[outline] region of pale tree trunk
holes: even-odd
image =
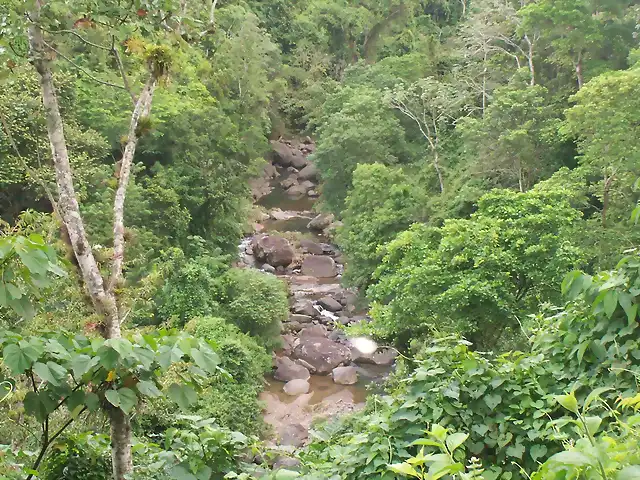
[[[136,130],[141,117],[147,117],[150,112],[153,94],[156,82],[152,75],[147,82],[136,103],[131,118],[127,140],[120,165],[119,181],[114,200],[114,216],[113,225],[114,247],[111,268],[111,275],[108,285],[108,292],[114,296],[115,288],[123,284],[123,269],[125,242],[124,237],[124,210],[127,187],[129,183],[134,154],[139,138]]]
[[[210,26],[214,26],[215,22],[215,11],[218,0],[212,0],[211,3],[209,18],[209,22]]]
[[[582,88],[584,82],[583,73],[582,56],[582,52],[579,52],[577,59],[575,63],[575,69],[577,81],[578,89]]]
[[[528,45],[528,50],[527,59],[531,77],[530,80],[530,86],[534,86],[536,82],[535,81],[535,76],[534,53],[534,42],[525,33],[524,38]]]
[[[487,73],[488,73],[487,60],[488,52],[485,50],[483,59],[483,63],[484,69],[483,67],[482,88],[482,116],[484,117],[487,101],[486,85]]]
[[[442,173],[440,168],[439,161],[439,156],[437,150],[438,149],[433,149],[434,158],[433,159],[434,167],[436,171],[438,177],[440,189],[441,193],[444,193],[444,182]]]
[[[114,288],[105,288],[105,284],[94,256],[85,229],[74,187],[72,174],[62,121],[53,80],[51,65],[42,31],[38,24],[43,0],[36,0],[33,10],[30,15],[29,36],[31,60],[39,76],[48,135],[50,142],[58,192],[58,210],[68,232],[72,248],[78,263],[82,278],[97,313],[104,319],[104,337],[109,338],[121,338],[120,319]],[[114,249],[116,253],[112,267],[112,284],[117,284],[122,277],[122,261],[124,253],[124,235],[123,217],[126,189],[130,176],[130,169],[138,139],[136,130],[141,114],[148,115],[150,108],[156,79],[152,76],[136,101],[132,116],[128,141],[123,155],[120,178],[114,206]],[[131,441],[131,427],[129,417],[120,408],[111,408],[109,412],[111,431],[113,471],[115,480],[124,480],[132,470]]]

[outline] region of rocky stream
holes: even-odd
[[[274,353],[274,369],[261,396],[265,406],[264,418],[274,431],[273,444],[290,448],[301,447],[307,443],[310,424],[316,419],[330,417],[362,408],[371,383],[377,383],[389,373],[394,362],[394,352],[386,349],[365,352],[356,348],[339,327],[367,319],[366,312],[357,307],[357,292],[342,287],[343,256],[331,240],[338,224],[332,216],[314,213],[313,208],[317,195],[317,171],[307,158],[316,147],[308,137],[303,140],[280,140],[272,142],[273,152],[271,162],[264,168],[264,176],[251,184],[255,203],[260,207],[260,217],[254,225],[254,233],[240,244],[240,263],[247,268],[257,268],[279,277],[289,285],[290,316],[282,326],[282,349]]]

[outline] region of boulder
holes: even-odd
[[[307,159],[305,157],[298,153],[298,154],[293,156],[291,164],[294,168],[296,168],[300,170],[305,168],[308,164],[309,163]]]
[[[318,304],[319,304],[325,309],[331,312],[336,312],[342,310],[342,306],[340,302],[329,296],[325,296],[318,300]]]
[[[334,214],[320,214],[315,217],[308,223],[307,228],[317,231],[322,231],[328,227],[334,220]]]
[[[307,180],[318,181],[318,171],[316,166],[312,163],[308,163],[304,168],[299,171],[298,175],[300,180]]]
[[[289,445],[297,447],[302,447],[305,443],[308,437],[308,430],[302,425],[297,423],[293,423],[285,426],[280,433],[280,445]]]
[[[291,355],[295,346],[296,337],[290,334],[285,334],[280,337],[281,342],[282,346],[282,353],[285,355]],[[276,365],[277,368],[277,362]]]
[[[303,143],[307,145],[313,144],[313,141],[310,136],[306,136],[303,140]]]
[[[294,321],[290,321],[281,324],[281,332],[284,333],[294,333],[299,331],[302,329],[302,325],[298,322]]]
[[[290,188],[298,183],[298,181],[296,177],[292,175],[292,176],[289,177],[281,181],[280,184],[285,190]]]
[[[322,325],[318,324],[316,325],[312,325],[302,329],[299,335],[300,338],[327,337],[328,335],[328,330]]]
[[[317,310],[313,307],[313,303],[310,301],[306,301],[302,300],[296,302],[291,309],[295,314],[299,314],[311,317],[314,317],[318,315]]]
[[[373,362],[377,365],[382,365],[387,366],[393,364],[397,355],[396,351],[389,349],[383,349],[373,354]]]
[[[316,255],[322,255],[324,252],[322,245],[319,244],[307,239],[303,239],[299,242],[302,249],[308,253]]]
[[[287,239],[281,237],[266,235],[259,235],[253,238],[252,246],[255,256],[258,260],[275,267],[281,266],[285,267],[292,263],[294,256],[294,251]]]
[[[307,190],[307,188],[299,184],[295,184],[286,190],[287,194],[291,196],[301,196],[306,194]]]
[[[299,459],[283,456],[279,456],[275,461],[272,467],[274,471],[281,469],[295,469],[299,467],[301,463]],[[259,464],[263,462],[261,462],[254,462]]]
[[[286,394],[292,396],[296,396],[308,393],[309,389],[310,389],[310,385],[308,381],[303,379],[295,379],[288,382],[284,385],[283,390]]]
[[[273,266],[267,263],[263,265],[262,264],[261,270],[265,272],[275,274],[276,270]]]
[[[357,369],[352,366],[344,366],[342,367],[337,367],[332,370],[332,376],[334,383],[345,385],[352,385],[358,382],[358,376]]]
[[[304,258],[301,269],[303,275],[325,278],[335,277],[337,273],[335,261],[331,257],[315,255],[309,255]]]
[[[306,361],[299,359],[294,360],[299,364],[308,369],[311,374],[315,374],[316,373],[316,369]]]
[[[300,324],[307,324],[311,323],[313,319],[311,316],[300,314],[293,314],[289,316],[289,321],[294,322],[296,322]]]
[[[300,339],[300,342],[294,350],[294,357],[305,361],[314,367],[319,374],[328,374],[336,367],[342,364],[350,363],[351,357],[351,352],[347,347],[334,341],[321,337],[305,337]]]
[[[274,157],[274,161],[283,167],[287,167],[291,165],[294,158],[293,154],[294,150],[289,146],[281,142],[275,141],[271,141],[272,147],[275,153]]]
[[[343,222],[339,221],[334,221],[328,226],[323,230],[323,234],[330,238],[334,238],[336,231],[337,233],[337,229],[343,226]]]
[[[319,193],[315,190],[310,190],[307,192],[307,196],[311,198],[314,198],[319,197]]]
[[[287,357],[279,357],[276,361],[276,370],[274,374],[274,378],[281,381],[288,382],[292,380],[299,379],[308,380],[310,376],[309,370]]]
[[[267,178],[273,178],[277,176],[278,174],[276,167],[271,163],[267,163],[264,168],[263,170],[264,174]]]
[[[316,185],[312,182],[308,180],[304,180],[306,181],[300,182],[300,185],[304,187],[308,190],[313,189],[315,186]]]

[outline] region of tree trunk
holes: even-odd
[[[528,64],[530,72],[530,86],[535,86],[535,67],[533,59],[534,57],[534,43],[530,39],[526,33],[524,37],[528,45],[528,52],[527,56]]]
[[[577,60],[575,64],[575,69],[577,81],[578,89],[581,89],[583,85],[584,81],[583,75],[582,56],[582,52],[579,52]]]
[[[96,311],[104,320],[104,337],[109,338],[121,338],[120,319],[116,299],[113,289],[107,289],[94,256],[85,229],[73,183],[73,177],[68,154],[62,121],[53,80],[51,65],[42,31],[39,26],[40,10],[44,0],[36,0],[30,16],[30,22],[28,30],[31,60],[39,76],[48,135],[51,147],[59,199],[57,203],[59,213],[69,235],[70,240],[83,280]],[[130,169],[138,139],[136,132],[141,115],[149,114],[156,79],[153,75],[139,96],[132,115],[128,140],[123,157],[119,184],[114,205],[114,263],[112,267],[112,276],[116,284],[122,276],[122,262],[124,251],[124,228],[123,223],[125,194],[130,174]],[[131,429],[129,417],[119,408],[112,408],[109,412],[111,427],[111,435],[113,470],[114,480],[124,480],[132,468],[131,445]]]
[[[441,193],[444,193],[444,182],[442,173],[440,168],[439,161],[439,156],[436,148],[433,151],[434,157],[433,161],[436,172],[438,177],[440,189]]]
[[[124,209],[126,193],[130,177],[132,163],[139,136],[137,129],[140,118],[149,116],[156,80],[153,74],[147,82],[136,103],[131,117],[126,146],[120,164],[119,181],[114,200],[114,218],[113,225],[114,247],[111,268],[111,275],[107,289],[108,293],[115,297],[115,288],[123,283],[123,269],[125,242],[124,237]]]

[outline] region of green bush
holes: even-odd
[[[263,344],[270,348],[277,344],[281,323],[288,317],[288,303],[286,286],[283,282],[274,276],[250,269],[231,269],[220,278],[218,300],[221,306],[221,312],[226,319],[238,327],[242,331],[260,339]]]
[[[264,347],[258,344],[255,339],[243,333],[234,325],[229,324],[223,319],[215,317],[195,318],[186,326],[186,330],[197,336],[213,342],[217,345],[219,354],[221,358],[221,367],[229,373],[234,381],[239,384],[261,384],[263,376],[271,367],[271,359]]]
[[[109,441],[108,437],[103,435],[93,435],[89,433],[84,433],[64,438],[52,446],[43,469],[42,478],[46,480],[108,480],[112,478],[112,472]]]

